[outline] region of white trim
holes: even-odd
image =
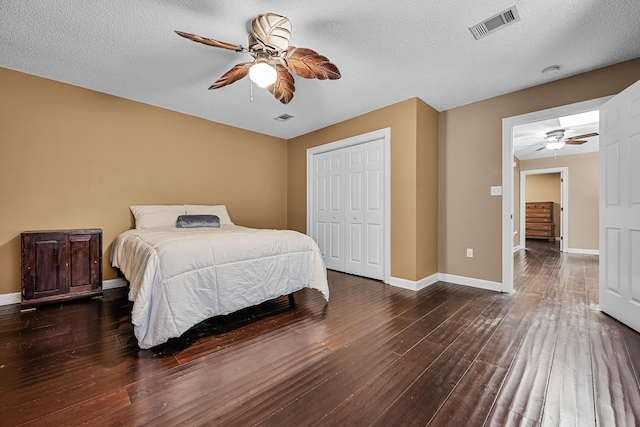
[[[311,236],[311,231],[313,227],[312,203],[313,197],[313,155],[361,144],[379,139],[383,139],[384,173],[384,239],[383,249],[384,253],[383,278],[385,283],[390,283],[391,278],[390,274],[391,246],[391,222],[390,218],[391,210],[390,178],[391,174],[391,160],[390,162],[391,153],[390,146],[391,128],[386,128],[374,131],[348,138],[307,149],[307,165],[306,169],[307,189],[307,227],[306,234]]]
[[[501,292],[501,284],[496,282],[441,273],[436,273],[416,282],[400,278],[390,277],[388,283],[393,286],[414,291],[418,291],[426,288],[440,281]],[[21,302],[21,293],[0,294],[0,306],[4,305],[17,304]],[[127,286],[127,280],[118,277],[117,279],[103,280],[102,289],[105,290],[118,288]],[[593,254],[593,250],[570,249],[569,252],[574,253]]]
[[[572,248],[568,248],[566,253],[576,254],[595,255],[599,255],[600,251],[599,250],[589,249]]]
[[[105,290],[118,288],[122,287],[126,287],[128,284],[126,280],[122,278],[115,278],[117,279],[103,280],[102,285],[102,289]]]
[[[524,247],[520,245],[516,245],[518,246],[514,246],[513,251],[514,253],[522,249],[524,249]]]
[[[0,294],[0,306],[15,304],[17,304],[21,302],[21,292],[16,292],[18,293],[14,293]]]
[[[494,291],[501,292],[502,287],[501,283],[472,278],[441,273],[436,273],[432,275],[417,281],[418,282],[400,278],[392,277],[391,276],[389,284],[393,286],[414,291],[418,291],[434,284],[440,281],[466,286]]]
[[[502,119],[502,184],[503,188],[502,205],[502,291],[512,293],[513,289],[513,216],[513,163],[514,159],[513,138],[513,126],[540,121],[597,109],[612,96],[591,100],[543,110]]]
[[[536,175],[554,173],[560,173],[561,183],[561,217],[560,221],[561,223],[560,236],[562,237],[560,250],[564,252],[568,251],[569,235],[569,224],[568,219],[569,207],[568,188],[569,172],[568,167],[551,168],[530,170],[521,170],[520,175],[520,230],[525,230],[526,192],[526,180],[528,175]],[[525,239],[527,234],[521,231],[520,238],[520,246],[526,247]]]
[[[502,283],[460,276],[448,274],[439,273],[440,281],[462,285],[471,287],[484,289],[499,292],[503,292],[503,285]]]
[[[509,293],[513,293],[513,273],[514,269],[513,256],[513,238],[514,234],[513,219],[513,166],[514,162],[513,137],[514,118],[506,118],[502,120],[502,140],[503,144],[502,157],[502,209],[501,213],[502,235],[502,283],[501,290]]]
[[[390,277],[389,284],[393,286],[414,291],[418,291],[432,285],[440,280],[438,272],[432,275],[422,279],[418,281],[412,281],[405,279],[393,277]]]
[[[14,293],[0,294],[0,306],[15,304],[21,303],[21,292]],[[103,280],[102,285],[103,290],[119,288],[129,286],[126,280],[122,278],[116,278],[118,279]]]

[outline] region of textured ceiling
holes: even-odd
[[[310,2],[273,1],[117,0],[103,1],[71,0],[0,0],[0,66],[278,137],[291,138],[415,96],[440,111],[639,57],[640,53],[640,8],[637,0],[541,0],[516,2],[521,20],[475,41],[468,28],[514,5],[513,0],[484,2],[473,0],[424,0],[349,2],[341,0]],[[339,67],[343,78],[335,81],[306,80],[296,76],[296,95],[289,105],[280,104],[267,90],[255,88],[251,103],[249,78],[210,92],[207,88],[235,64],[250,59],[248,55],[202,45],[175,35],[175,29],[235,44],[247,45],[248,23],[260,13],[274,12],[289,18],[293,26],[290,45],[312,48],[327,57]],[[550,77],[540,72],[549,65],[561,65],[561,72]],[[295,117],[284,123],[273,119],[285,113]]]

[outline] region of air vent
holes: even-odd
[[[293,118],[294,116],[287,114],[283,114],[279,116],[274,119],[281,122],[285,122]]]
[[[475,38],[479,39],[509,24],[519,21],[520,17],[515,5],[514,6],[470,28],[469,29]]]

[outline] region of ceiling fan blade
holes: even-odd
[[[266,49],[278,54],[287,49],[291,32],[291,24],[288,18],[276,14],[269,13],[259,15],[253,20],[251,25],[252,29],[249,39],[249,50],[253,51]]]
[[[543,146],[539,148],[536,150],[535,149],[536,153],[538,151],[540,151],[546,148],[546,147],[544,144]]]
[[[175,33],[187,39],[211,46],[240,52],[246,50],[241,46],[219,41],[203,37],[196,35],[175,30]]]
[[[284,56],[289,69],[301,77],[310,79],[315,78],[322,80],[328,79],[333,80],[339,79],[341,76],[340,72],[336,65],[330,62],[329,59],[308,48],[297,48],[292,46],[288,48]]]
[[[572,137],[568,138],[565,142],[576,140],[580,139],[587,138],[595,136],[598,136],[598,133],[587,133],[589,134],[585,134]]]
[[[564,144],[580,145],[588,141],[584,140],[568,140],[564,142],[566,143]]]
[[[243,63],[235,65],[234,67],[222,76],[213,84],[209,88],[209,90],[220,88],[233,83],[245,77],[248,74],[250,66],[254,64],[252,62],[248,63]]]
[[[284,104],[288,104],[294,96],[295,86],[294,78],[284,66],[276,66],[277,75],[277,79],[275,83],[267,87],[268,91],[272,93],[278,100]]]

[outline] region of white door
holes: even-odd
[[[383,138],[323,153],[313,154],[314,174],[313,180],[315,197],[313,209],[314,214],[313,237],[319,246],[327,268],[352,274],[384,280],[384,185]]]
[[[604,104],[600,110],[600,150],[601,186],[600,209],[600,309],[634,329],[640,332],[640,80]]]
[[[364,189],[364,144],[344,148],[346,160],[345,169],[346,186],[345,197],[345,206],[346,210],[345,221],[347,231],[344,242],[346,255],[344,271],[353,274],[364,276],[363,268],[364,250],[363,243],[364,239],[365,217],[363,204],[366,203]]]
[[[384,196],[384,143],[383,139],[366,143],[364,148],[365,156],[365,220],[365,240],[363,244],[365,248],[365,256],[366,276],[381,280],[384,279]]]
[[[381,280],[383,279],[383,231],[384,207],[382,203],[384,196],[383,169],[383,139],[373,141],[345,148],[345,160],[347,187],[345,194],[345,223],[348,230],[346,234],[345,245],[345,272]]]
[[[327,268],[343,271],[344,267],[344,251],[342,243],[344,231],[343,219],[344,215],[343,202],[343,159],[344,153],[340,150],[317,154],[313,156],[314,176],[314,191],[315,195],[314,206],[314,215],[315,221],[313,233],[322,255]]]

